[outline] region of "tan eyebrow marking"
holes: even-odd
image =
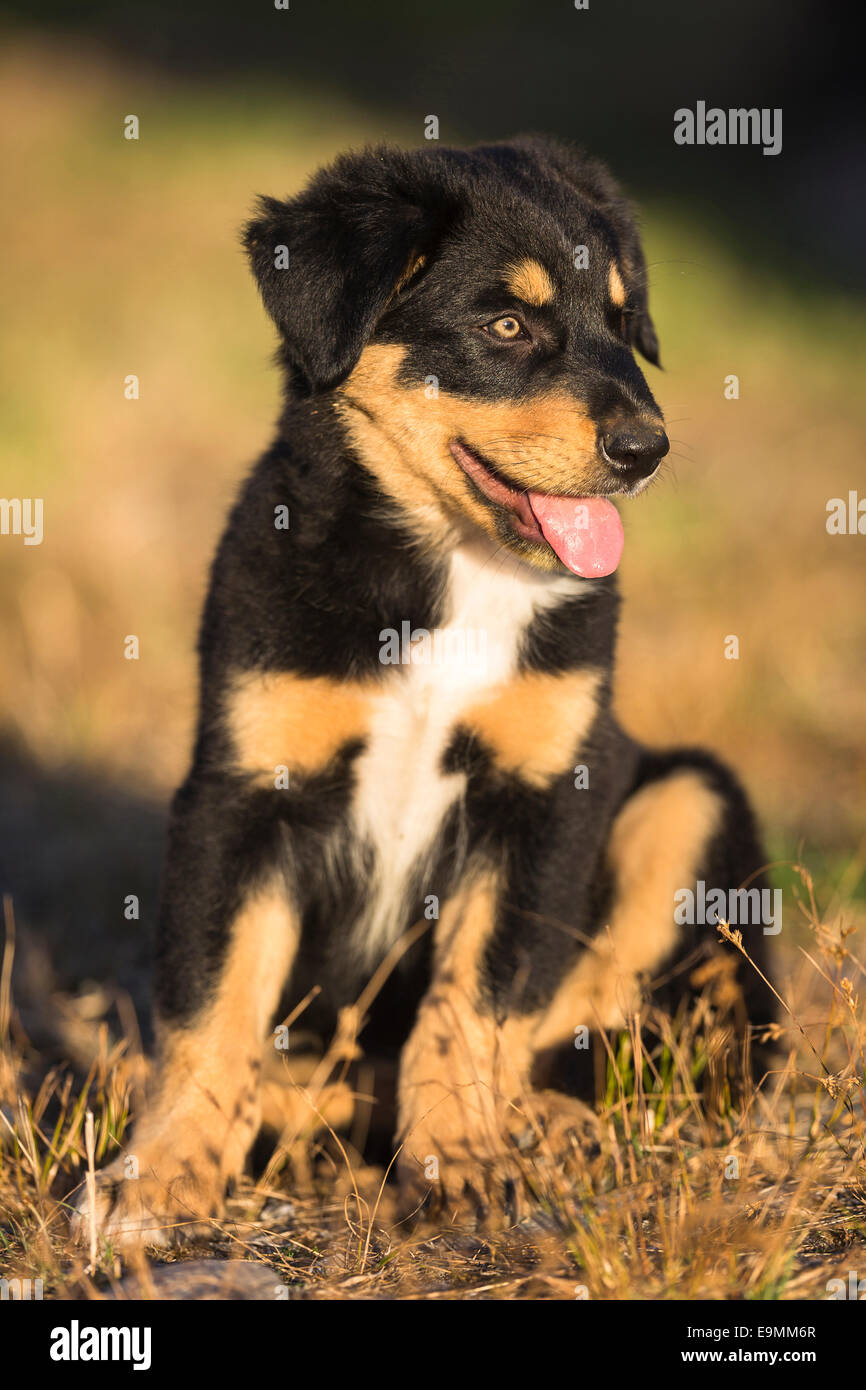
[[[611,265],[609,276],[609,293],[612,301],[617,308],[621,308],[625,305],[626,299],[626,292],[624,284],[618,268],[615,263]]]
[[[526,302],[540,307],[551,302],[555,295],[555,286],[547,270],[534,258],[526,258],[505,268],[504,275],[506,286],[511,293]]]

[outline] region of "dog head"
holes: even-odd
[[[648,311],[645,263],[632,212],[605,168],[548,141],[522,140],[471,150],[372,151],[341,157],[292,201],[261,200],[259,215],[246,227],[245,240],[266,307],[280,330],[283,357],[296,392],[329,393],[349,430],[359,460],[427,537],[447,542],[478,527],[535,566],[597,577],[617,567],[623,532],[610,496],[640,492],[669,450],[660,413],[633,353],[659,366],[657,337]]]

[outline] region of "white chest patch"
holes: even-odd
[[[390,641],[383,635],[383,647],[394,660],[375,705],[367,746],[355,765],[357,782],[353,808],[355,831],[375,852],[375,868],[368,889],[367,908],[358,930],[357,946],[367,963],[379,958],[407,927],[408,893],[420,875],[421,896],[439,895],[442,885],[423,883],[445,816],[463,797],[466,779],[463,773],[443,774],[441,759],[464,710],[514,674],[524,632],[537,613],[576,593],[579,580],[532,570],[501,549],[481,544],[457,548],[452,557],[444,626],[430,633],[413,633],[410,647],[408,625]]]

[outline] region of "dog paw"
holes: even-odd
[[[506,1151],[485,1153],[432,1152],[421,1159],[411,1155],[398,1164],[401,1208],[407,1216],[423,1209],[429,1215],[435,1214],[455,1219],[472,1219],[480,1228],[510,1226],[522,1218],[524,1204],[524,1195],[519,1161]]]
[[[504,1110],[495,1133],[449,1128],[445,1136],[435,1124],[419,1124],[409,1133],[397,1161],[402,1210],[407,1214],[423,1209],[429,1214],[472,1217],[480,1227],[507,1227],[521,1221],[548,1186],[555,1188],[598,1159],[600,1152],[600,1125],[593,1111],[583,1103],[556,1091],[537,1092]]]
[[[511,1225],[520,1219],[524,1208],[523,1160],[510,1132],[524,1123],[520,1107],[502,1102],[489,1107],[484,1091],[478,1097],[471,1087],[438,1104],[406,1130],[406,1137],[397,1161],[402,1207],[407,1213],[420,1208],[454,1218],[470,1216],[481,1227]]]
[[[135,1152],[116,1160],[96,1176],[95,1202],[92,1214],[89,1195],[86,1189],[79,1199],[71,1220],[71,1233],[78,1243],[87,1243],[95,1221],[98,1240],[109,1245],[115,1253],[130,1253],[147,1245],[166,1247],[208,1232],[221,1207],[225,1187],[217,1163],[206,1153],[182,1154],[162,1146],[159,1151]]]
[[[569,1166],[577,1160],[584,1163],[596,1161],[601,1152],[601,1127],[597,1116],[589,1106],[577,1099],[560,1092],[549,1090],[532,1093],[527,1102],[520,1107],[522,1123],[510,1125],[511,1139],[521,1154],[536,1160],[542,1159],[548,1164],[563,1167]]]

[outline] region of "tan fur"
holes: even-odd
[[[595,717],[601,672],[592,668],[558,673],[523,672],[505,686],[494,691],[464,713],[462,720],[491,750],[498,766],[509,772],[515,772],[533,786],[543,788],[570,766]]]
[[[281,882],[275,880],[255,893],[238,915],[232,927],[231,945],[214,997],[194,1023],[160,1030],[157,1090],[151,1106],[136,1123],[126,1153],[101,1174],[97,1198],[101,1230],[116,1248],[147,1241],[165,1245],[175,1230],[187,1234],[219,1210],[227,1183],[238,1175],[260,1123],[260,1083],[262,1039],[294,959],[299,932]],[[138,1176],[128,1176],[129,1157],[136,1160]]]
[[[441,1183],[445,1191],[458,1197],[466,1181],[484,1191],[484,1170],[502,1156],[507,1125],[520,1117],[515,1103],[527,1086],[531,1060],[530,1039],[536,1020],[526,1016],[497,1021],[481,1007],[479,971],[485,947],[494,926],[499,889],[495,876],[485,876],[465,885],[444,907],[436,932],[434,978],[402,1054],[398,1092],[401,1177],[404,1183],[420,1189]],[[426,1178],[431,1159],[437,1161],[438,1178]],[[506,1175],[502,1163],[498,1164],[500,1182]]]
[[[641,976],[651,976],[676,945],[678,929],[674,919],[675,893],[693,884],[702,852],[720,825],[723,802],[694,771],[676,773],[635,793],[614,822],[609,844],[609,862],[615,878],[615,895],[608,926],[564,979],[533,1041],[539,1051],[573,1038],[576,1026],[620,1028],[641,1000]]]
[[[579,496],[596,491],[606,483],[606,471],[596,452],[596,424],[574,398],[555,392],[521,401],[480,402],[445,393],[429,394],[428,386],[402,386],[396,378],[406,349],[398,345],[374,345],[366,347],[352,373],[338,391],[338,408],[363,463],[408,515],[427,545],[453,537],[453,524],[469,518],[495,539],[499,539],[490,511],[449,452],[449,440],[460,440],[501,469],[518,487]],[[553,555],[540,551],[531,558],[542,567],[552,568],[558,564]]]
[[[612,263],[609,274],[609,291],[610,297],[614,305],[618,308],[624,307],[626,300],[626,289],[617,265]]]
[[[236,768],[267,785],[274,785],[275,769],[285,765],[291,773],[307,775],[323,768],[345,743],[365,736],[376,686],[372,680],[365,683],[335,680],[325,677],[302,677],[290,672],[242,672],[234,678],[228,699],[227,718],[234,748]]]
[[[555,287],[547,270],[534,258],[527,258],[505,268],[504,279],[507,288],[516,297],[527,303],[540,307],[551,303],[555,296]]]
[[[317,1074],[322,1066],[322,1057],[313,1053],[296,1055],[290,1052],[281,1052],[270,1045],[266,1048],[261,1090],[262,1103],[261,1124],[278,1134],[286,1145],[309,1138],[328,1126],[336,1130],[348,1130],[354,1114],[355,1100],[352,1088],[346,1081],[338,1080],[317,1084]]]

